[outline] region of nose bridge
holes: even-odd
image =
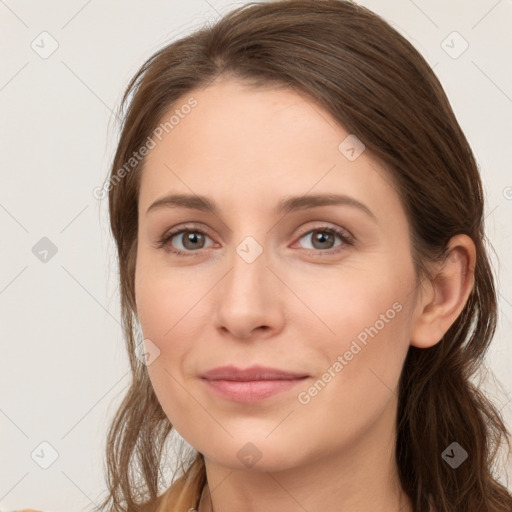
[[[239,294],[244,298],[262,292],[262,286],[267,280],[266,274],[270,273],[267,268],[268,258],[268,249],[264,249],[263,242],[260,243],[253,235],[246,235],[239,244],[234,247],[234,251],[231,258],[231,270],[227,278],[230,287],[240,299]]]
[[[229,331],[238,338],[248,338],[253,329],[263,326],[267,327],[272,326],[276,327],[279,314],[276,308],[274,287],[272,282],[275,278],[267,267],[270,255],[260,242],[254,236],[246,235],[237,245],[233,246],[233,252],[228,259],[230,270],[220,284],[216,299],[216,318],[218,325]],[[234,233],[235,241],[238,235]]]

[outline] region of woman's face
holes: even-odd
[[[157,396],[170,421],[184,439],[211,460],[231,468],[283,469],[381,440],[395,420],[399,377],[408,348],[416,311],[416,289],[407,218],[389,176],[352,137],[321,107],[289,90],[256,89],[225,79],[182,98],[161,121],[166,122],[174,115],[172,129],[160,130],[146,160],[140,186],[136,284],[138,315],[149,354],[148,371]],[[229,365],[243,369],[258,365],[301,375],[303,379],[246,383],[207,380],[202,377],[206,371]],[[150,208],[153,203],[175,193],[189,197],[190,206],[167,201]],[[215,210],[194,207],[199,196],[215,206]],[[328,204],[323,198],[329,195],[341,196],[340,202]],[[172,231],[181,231],[162,245],[158,243]]]

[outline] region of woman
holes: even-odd
[[[145,63],[128,86],[122,103],[128,105],[108,185],[110,220],[118,251],[123,320],[132,373],[132,383],[110,429],[107,454],[109,490],[103,511],[292,511],[307,510],[481,512],[512,511],[512,497],[492,473],[495,451],[509,434],[495,406],[470,382],[495,332],[497,310],[494,283],[484,240],[482,186],[474,156],[434,73],[413,46],[378,16],[364,8],[343,0],[287,0],[246,5],[207,27],[168,45]],[[194,448],[193,460],[183,462],[183,474],[162,487],[160,469],[168,436],[174,429]]]

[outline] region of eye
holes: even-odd
[[[193,252],[195,252],[204,248],[205,238],[210,238],[204,231],[193,227],[186,227],[169,232],[157,242],[157,248],[162,248],[179,256],[191,256]],[[172,241],[175,239],[181,244],[181,247],[176,248]]]
[[[309,238],[313,247],[306,247],[313,256],[320,256],[328,254],[336,254],[343,250],[346,246],[350,246],[354,244],[354,239],[348,232],[339,228],[328,226],[321,226],[306,230],[302,230],[300,240]],[[165,234],[156,244],[157,248],[162,248],[167,251],[181,257],[188,256],[197,256],[193,253],[199,252],[203,249],[208,248],[205,245],[206,238],[211,239],[206,232],[193,226],[178,228]],[[338,245],[333,245],[337,236],[341,241]]]
[[[307,248],[317,252],[317,255],[330,254],[335,254],[343,250],[343,247],[353,245],[353,237],[347,232],[338,228],[327,226],[321,226],[302,232],[300,240],[305,239],[311,240],[313,247]],[[342,241],[337,245],[333,245],[336,237],[337,237]]]

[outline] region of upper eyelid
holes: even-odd
[[[334,225],[325,221],[321,225],[299,228],[298,232],[300,236],[301,236],[315,230],[332,229],[336,231],[340,231],[346,233],[347,236],[351,238],[356,238],[352,234],[348,229],[341,226]],[[316,222],[322,222],[321,220]],[[314,222],[316,221],[311,221]]]
[[[315,230],[332,229],[336,231],[340,231],[350,240],[354,241],[356,238],[348,229],[341,226],[334,225],[334,224],[327,221],[309,221],[312,222],[318,222],[320,225],[301,227],[298,230],[298,235],[299,239]],[[187,231],[197,231],[202,232],[213,239],[209,229],[194,223],[190,224],[186,224],[182,226],[171,229],[163,238],[172,238]],[[338,236],[343,236],[338,233],[337,232]]]

